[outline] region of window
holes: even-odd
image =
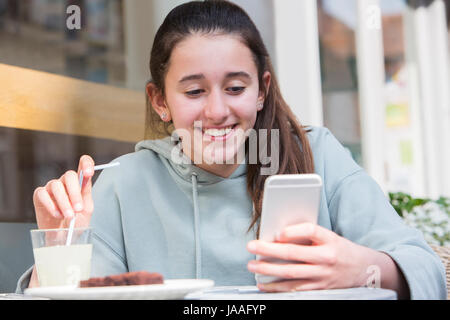
[[[125,88],[125,69],[122,1],[116,0],[63,1],[59,0],[0,0],[0,67],[14,66],[41,71],[96,83],[104,84],[119,88]],[[69,169],[77,170],[79,156],[86,154],[91,155],[98,164],[106,163],[120,155],[134,151],[134,142],[59,132],[53,129],[45,130],[31,130],[25,125],[21,127],[12,127],[8,125],[0,125],[0,222],[35,222],[32,198],[35,187],[41,186],[51,179],[58,178]],[[81,8],[82,18],[82,26],[80,30],[67,30],[66,25],[66,7],[72,4],[77,5]],[[15,99],[13,105],[3,105],[0,100],[0,116],[4,119],[14,115],[24,105],[30,106],[25,100]],[[91,114],[83,114],[74,106],[73,122],[68,121],[63,127],[70,129],[80,125],[83,117],[90,120]],[[28,91],[33,92],[32,83],[28,89],[21,90],[25,95]],[[2,78],[0,73],[0,82],[9,83],[8,79]],[[76,90],[73,84],[69,84],[68,90]],[[62,94],[61,100],[66,99],[67,95]],[[61,109],[54,112],[67,112]],[[37,88],[46,84],[39,83]],[[55,101],[56,106],[62,101]],[[33,116],[30,112],[30,121]]]

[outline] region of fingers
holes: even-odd
[[[43,187],[36,188],[33,196],[33,200],[36,213],[36,217],[39,228],[59,228],[65,226],[65,222],[73,218],[76,211],[79,212],[87,225],[89,224],[89,220],[93,210],[93,201],[91,193],[92,184],[91,179],[94,174],[94,160],[89,156],[85,155],[80,158],[78,169],[78,173],[72,170],[66,172],[58,179],[54,179],[50,181]],[[85,179],[83,181],[84,188],[80,188],[79,172],[83,171]]]
[[[55,218],[60,219],[64,218],[63,214],[61,213],[55,205],[53,200],[47,191],[45,187],[40,187],[35,190],[33,198],[35,207],[38,210],[43,208],[44,210],[48,212]]]
[[[63,184],[60,180],[55,180],[55,179],[48,182],[45,188],[48,193],[55,199],[56,205],[65,218],[69,218],[70,219],[74,216],[74,212],[72,208],[72,205],[66,192],[66,190]]]
[[[80,159],[77,173],[80,174],[80,171],[83,171],[83,176],[82,193],[85,194],[90,193],[90,179],[94,174],[94,169],[95,163],[93,159],[88,155],[83,155]],[[86,190],[84,190],[86,185],[88,185],[89,183],[89,188]]]
[[[316,244],[321,244],[331,242],[335,240],[337,235],[332,231],[313,223],[303,223],[286,227],[282,231],[277,237],[276,241],[285,242],[296,242],[304,240],[310,240]]]
[[[278,277],[286,279],[317,279],[321,278],[325,276],[325,269],[320,266],[307,264],[284,264],[272,263],[261,261],[251,260],[247,266],[249,271],[260,274]]]
[[[74,211],[77,212],[83,211],[84,208],[83,203],[79,181],[79,177],[75,171],[70,170],[65,173],[61,178],[61,180],[65,186],[67,192],[69,197],[70,202]]]
[[[252,254],[276,258],[283,260],[296,261],[312,264],[333,264],[336,258],[334,253],[328,246],[305,246],[288,243],[283,243],[269,242],[258,240],[253,240],[248,243],[247,248]]]
[[[94,160],[88,155],[84,155],[80,157],[80,159],[78,169],[78,173],[79,173],[81,169],[85,175],[92,174],[93,174],[93,172],[95,164]]]

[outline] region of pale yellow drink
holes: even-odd
[[[90,275],[90,271],[92,251],[92,244],[74,244],[69,246],[61,245],[42,247],[33,249],[34,257],[40,286],[53,286],[78,285],[79,281],[89,279]]]

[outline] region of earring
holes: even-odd
[[[167,113],[164,111],[161,115],[161,119],[164,121],[166,121],[167,117]]]
[[[263,109],[263,102],[259,102],[257,105],[257,110],[259,111]]]

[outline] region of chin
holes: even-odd
[[[234,146],[228,149],[224,148],[215,148],[211,150],[205,149],[203,154],[203,158],[206,163],[210,164],[214,163],[215,164],[226,164],[230,165],[243,162],[245,158],[245,154],[241,151],[239,155],[237,148]]]

